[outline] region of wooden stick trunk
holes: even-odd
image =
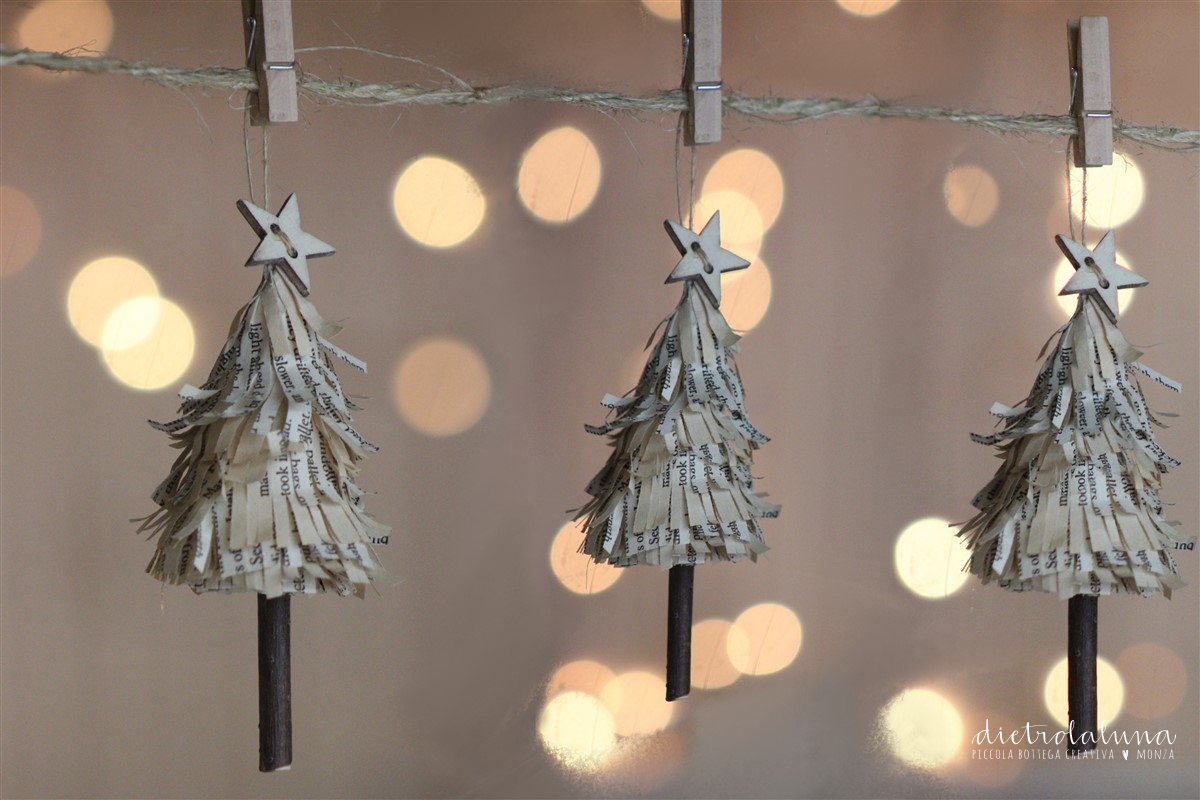
[[[259,682],[260,772],[271,772],[290,768],[292,761],[291,690],[290,661],[290,598],[287,594],[271,600],[260,594],[258,598],[258,654]]]
[[[1075,595],[1068,600],[1068,710],[1073,736],[1069,748],[1070,752],[1082,752],[1096,749],[1098,724],[1097,683],[1098,598],[1089,595]]]
[[[666,701],[672,701],[687,696],[690,690],[692,613],[694,578],[694,565],[676,565],[669,570]]]

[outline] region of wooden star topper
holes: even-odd
[[[280,267],[304,297],[309,295],[309,275],[307,263],[308,258],[332,255],[336,251],[332,246],[301,230],[297,196],[293,193],[288,198],[277,215],[240,199],[236,205],[250,225],[261,238],[259,245],[244,266],[265,265]]]
[[[748,268],[749,262],[720,246],[720,218],[717,210],[699,234],[671,220],[664,221],[664,225],[669,235],[683,256],[666,280],[667,283],[685,280],[696,280],[705,290],[714,304],[719,307],[721,298],[720,273]]]
[[[1101,301],[1103,310],[1115,324],[1118,316],[1117,290],[1121,288],[1146,286],[1149,280],[1116,264],[1113,231],[1108,231],[1092,251],[1085,246],[1061,235],[1056,236],[1056,242],[1076,270],[1072,277],[1062,289],[1059,295],[1090,293]]]

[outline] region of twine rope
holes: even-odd
[[[449,86],[430,87],[413,84],[364,83],[349,79],[331,80],[300,72],[298,82],[300,95],[313,99],[356,106],[462,106],[538,102],[571,105],[609,113],[678,113],[687,109],[683,90],[674,89],[647,96],[631,96],[609,91],[593,91],[547,86],[470,86],[455,77]],[[1009,115],[940,107],[912,107],[897,105],[870,96],[859,99],[754,97],[728,92],[722,101],[726,112],[771,123],[795,124],[837,117],[857,117],[938,121],[961,124],[997,133],[1038,134],[1057,137],[1075,135],[1079,129],[1076,119],[1069,115],[1035,114]],[[169,88],[238,91],[258,88],[256,75],[246,68],[211,67],[188,68],[117,59],[18,49],[0,44],[0,67],[27,66],[50,71],[134,77]],[[1200,152],[1200,131],[1164,126],[1148,126],[1116,120],[1114,124],[1114,138],[1178,152]]]

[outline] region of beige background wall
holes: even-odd
[[[945,601],[922,600],[903,588],[891,565],[896,534],[921,516],[961,520],[996,462],[966,434],[990,428],[989,405],[1023,398],[1036,374],[1036,351],[1062,321],[1049,294],[1055,233],[1066,233],[1063,140],[989,134],[940,123],[833,120],[790,127],[730,118],[724,142],[698,155],[698,174],[735,147],[756,147],[777,161],[786,186],[781,216],[761,245],[775,288],[765,320],[745,338],[740,364],[752,420],[772,437],[755,470],[784,513],[766,528],[772,550],[760,564],[704,568],[697,573],[697,618],[731,618],[761,601],[788,606],[803,624],[803,648],[787,669],[688,698],[663,733],[626,743],[627,763],[580,776],[548,756],[536,733],[547,681],[561,663],[594,658],[617,672],[661,669],[665,576],[643,568],[594,597],[567,593],[549,568],[549,543],[607,451],[581,424],[600,421],[602,393],[623,390],[636,352],[679,295],[661,283],[675,261],[660,221],[675,214],[674,118],[614,116],[538,103],[481,109],[356,109],[304,102],[302,120],[270,138],[272,206],[299,190],[307,228],[339,251],[313,264],[313,299],[328,318],[346,320],[339,344],[370,363],[368,376],[340,372],[350,391],[370,396],[356,422],[383,449],[364,466],[369,509],[396,531],[382,555],[394,578],[363,602],[326,597],[294,601],[295,768],[276,776],[258,775],[253,598],[200,596],[156,584],[140,572],[153,549],[127,520],[151,511],[149,496],[173,454],[144,420],[171,417],[179,383],[201,383],[258,275],[240,267],[256,242],[233,206],[247,192],[240,95],[179,93],[116,77],[48,78],[26,69],[0,69],[2,183],[34,201],[43,231],[29,264],[2,277],[1,790],[7,797],[560,796],[880,797],[981,796],[1195,797],[1198,789],[1198,573],[1195,555],[1180,558],[1190,585],[1172,599],[1102,601],[1100,654],[1125,668],[1127,709],[1151,707],[1163,691],[1159,662],[1136,659],[1153,644],[1187,672],[1172,711],[1144,720],[1125,710],[1116,727],[1175,734],[1174,761],[979,763],[966,740],[987,720],[1054,725],[1042,702],[1042,681],[1065,647],[1065,603],[969,584]],[[1110,16],[1116,116],[1141,123],[1200,128],[1197,3],[902,3],[876,19],[855,18],[832,3],[730,3],[725,14],[725,85],[749,94],[864,96],[1011,113],[1066,110],[1065,20],[1083,13]],[[647,94],[679,82],[679,30],[632,3],[296,2],[297,44],[353,44],[420,57],[478,84],[556,84]],[[1151,281],[1121,322],[1150,365],[1185,384],[1183,397],[1148,388],[1151,406],[1179,413],[1160,441],[1185,464],[1165,480],[1173,517],[1198,532],[1198,157],[1131,148],[1146,185],[1141,211],[1117,232],[1120,250]],[[195,325],[196,355],[182,377],[161,391],[137,392],[117,383],[67,323],[64,298],[74,274],[91,259],[116,253],[143,262]],[[401,420],[392,399],[392,376],[403,352],[426,335],[456,336],[478,349],[492,377],[491,401],[478,424],[456,437],[429,438]],[[181,65],[240,64],[238,2],[112,2],[114,56]],[[454,159],[472,172],[489,201],[482,227],[460,247],[433,251],[408,239],[391,216],[392,185],[405,164],[427,152]],[[600,191],[588,212],[564,227],[540,224],[519,205],[514,183],[521,154],[541,133],[569,123],[590,136],[603,164]],[[876,732],[878,710],[905,687],[931,687],[955,704],[964,726],[959,756],[935,770],[902,764]],[[942,180],[960,164],[982,165],[997,181],[1000,205],[986,225],[966,228],[947,212]],[[433,80],[427,70],[331,52],[301,56],[306,70],[376,80]],[[10,43],[32,3],[0,3],[0,38]]]

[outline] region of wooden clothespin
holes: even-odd
[[[721,137],[722,92],[721,69],[721,0],[683,0],[683,24],[685,40],[685,76],[683,88],[688,98],[689,109],[686,130],[686,141],[689,146],[719,142]]]
[[[243,16],[247,54],[247,66],[257,74],[259,89],[250,93],[249,100],[252,109],[251,120],[254,125],[267,125],[285,122],[295,122],[298,117],[297,74],[294,48],[291,0],[242,0]]]
[[[1113,121],[1108,21],[1106,17],[1082,17],[1069,23],[1069,48],[1071,64],[1072,90],[1071,114],[1078,120],[1079,134],[1076,140],[1074,162],[1076,167],[1111,165],[1113,161]]]

